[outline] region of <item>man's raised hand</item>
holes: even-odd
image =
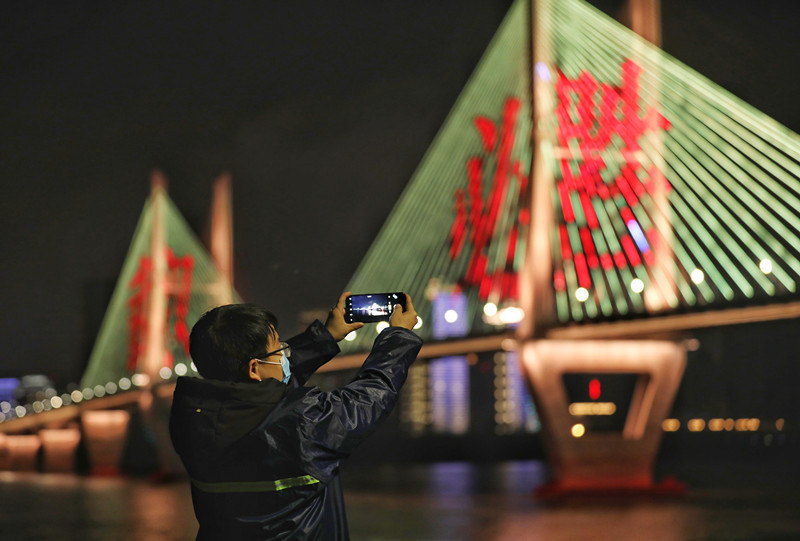
[[[337,342],[342,340],[348,334],[364,326],[363,322],[355,322],[351,324],[346,323],[344,318],[345,310],[345,300],[350,294],[349,290],[341,294],[335,307],[330,310],[325,325],[328,331]]]
[[[406,292],[406,307],[405,311],[400,304],[396,305],[393,313],[390,319],[390,326],[402,327],[411,330],[417,323],[417,314],[414,308],[410,295]]]

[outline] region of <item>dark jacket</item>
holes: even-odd
[[[371,352],[353,381],[346,386],[330,392],[302,386],[313,373],[340,350],[322,323],[316,322],[303,333],[290,339],[292,376],[287,385],[271,378],[260,382],[232,382],[182,377],[177,381],[170,422],[170,431],[173,443],[191,478],[194,509],[200,526],[197,540],[301,539],[306,540],[340,540],[349,538],[338,472],[340,460],[347,457],[356,445],[373,431],[392,409],[410,366],[420,349],[422,341],[412,332],[395,326],[384,330],[376,339]]]

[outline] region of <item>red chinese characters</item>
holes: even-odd
[[[527,225],[529,214],[527,209],[520,209],[519,201],[524,201],[528,183],[527,172],[523,171],[520,162],[512,158],[521,103],[517,98],[509,98],[505,102],[499,127],[488,117],[476,117],[474,124],[480,136],[485,156],[471,156],[466,163],[467,189],[456,189],[455,194],[455,217],[449,234],[451,259],[456,259],[467,245],[471,248],[466,274],[461,281],[462,286],[478,286],[480,298],[485,300],[492,296],[504,299],[517,298],[517,283],[514,263],[517,253],[520,226]],[[511,207],[517,214],[509,225],[500,215],[506,210],[509,191],[512,187],[517,195],[515,202]],[[494,254],[494,262],[489,260],[489,246],[498,240],[504,243],[499,255]],[[495,163],[494,171],[485,171],[488,163]],[[491,183],[486,191],[484,182],[490,175]]]
[[[653,249],[660,241],[655,228],[644,231],[632,212],[658,188],[667,193],[671,188],[661,173],[649,162],[657,150],[651,145],[646,151],[641,147],[642,137],[671,129],[669,121],[653,107],[642,110],[640,79],[642,68],[630,59],[621,64],[621,84],[617,86],[599,82],[586,70],[573,80],[560,72],[554,87],[558,99],[556,141],[558,152],[556,191],[562,218],[559,228],[560,245],[557,249],[562,261],[573,261],[579,285],[588,288],[591,284],[591,269],[634,266],[653,262]],[[600,226],[597,212],[602,212],[611,221],[625,224],[617,232],[619,248],[610,253],[595,245],[594,239],[603,237],[597,233]],[[554,284],[558,291],[566,287],[562,271],[556,271]]]
[[[168,300],[167,327],[164,332],[171,328],[173,333],[169,336],[177,345],[188,357],[189,353],[189,331],[186,322],[191,294],[194,259],[191,255],[176,257],[171,250],[167,248],[167,294]],[[148,323],[147,313],[152,287],[153,266],[150,257],[142,257],[137,270],[128,286],[132,291],[128,301],[130,313],[128,321],[129,341],[127,369],[132,372],[136,370],[138,360],[146,347],[145,340]],[[171,347],[168,346],[166,364],[171,367],[172,363]]]

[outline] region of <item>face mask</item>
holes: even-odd
[[[281,383],[287,384],[291,376],[291,371],[290,364],[289,360],[284,351],[281,351],[281,362],[265,361],[258,361],[264,364],[272,364],[276,365],[280,364],[283,372],[284,377]]]
[[[286,352],[281,352],[281,360],[280,362],[284,376],[282,383],[287,384],[291,376],[291,372],[289,360],[285,353]]]

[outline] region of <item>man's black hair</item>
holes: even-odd
[[[235,304],[217,307],[205,313],[193,327],[190,337],[190,354],[199,373],[205,378],[232,381],[240,381],[245,379],[244,366],[253,358],[260,358],[264,355],[271,336],[276,336],[277,320],[272,313],[261,307],[250,304]]]

